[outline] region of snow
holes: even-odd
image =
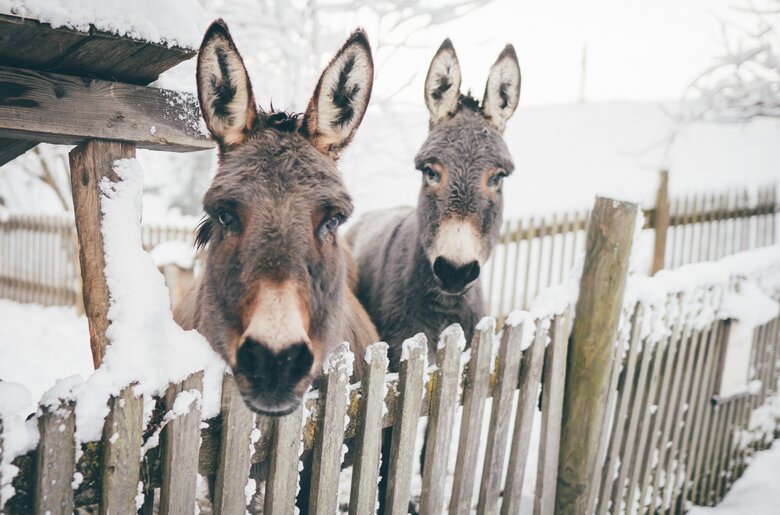
[[[28,389],[31,399],[39,400],[45,391],[52,387],[56,379],[76,375],[86,378],[93,372],[93,366],[89,343],[89,336],[86,318],[77,314],[75,308],[67,307],[46,307],[30,304],[22,304],[2,299],[0,303],[0,345],[0,378],[5,382],[18,383]]]
[[[780,455],[780,444],[775,443],[771,449],[756,453],[752,461],[741,478],[736,481],[731,489],[717,507],[702,507],[694,506],[688,513],[692,515],[776,515],[780,506]]]
[[[159,269],[170,264],[175,265],[183,269],[193,269],[195,258],[195,251],[191,242],[187,242],[179,240],[171,240],[159,244],[154,247],[150,253],[155,264]]]
[[[419,333],[410,338],[403,341],[400,362],[405,362],[410,358],[411,354],[413,348],[419,348],[423,349],[423,350],[427,348],[427,339],[424,333]]]
[[[124,0],[81,0],[77,2],[70,0],[0,0],[0,13],[35,19],[48,24],[55,28],[64,27],[87,33],[93,27],[98,30],[138,40],[185,48],[197,49],[207,25],[206,15],[196,0],[167,0],[163,2],[152,0],[135,0],[131,2]]]
[[[480,319],[475,328],[478,331],[490,331],[491,333],[495,331],[495,326],[496,322],[494,317],[489,316],[485,316]]]

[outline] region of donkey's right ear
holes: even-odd
[[[251,133],[257,118],[257,112],[250,81],[241,57],[236,48],[227,26],[223,20],[219,19],[212,23],[205,35],[198,54],[196,80],[201,113],[210,132],[221,147],[229,147],[245,141]]]
[[[434,126],[456,112],[460,96],[461,73],[459,62],[452,44],[448,37],[441,45],[432,61],[427,74],[424,87],[425,99],[430,115],[430,125]]]

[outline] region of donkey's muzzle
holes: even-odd
[[[305,342],[294,343],[274,352],[265,344],[248,337],[237,351],[234,373],[239,379],[239,385],[243,384],[249,387],[243,389],[242,393],[249,407],[255,411],[273,415],[286,413],[297,407],[310,381],[314,357],[310,348]]]
[[[455,294],[463,292],[467,286],[479,277],[480,271],[480,266],[478,261],[474,260],[462,265],[458,265],[441,255],[434,260],[433,269],[434,274],[446,292]]]

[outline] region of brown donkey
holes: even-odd
[[[362,29],[353,33],[323,72],[305,113],[300,115],[257,109],[247,71],[224,22],[218,19],[206,32],[197,60],[197,88],[203,119],[218,145],[218,171],[203,199],[206,216],[198,229],[197,245],[205,248],[205,270],[190,294],[175,311],[176,320],[185,328],[197,328],[230,366],[244,401],[255,412],[280,416],[295,410],[309,386],[319,376],[325,359],[339,342],[349,341],[362,364],[362,349],[379,338],[369,318],[347,286],[348,253],[337,237],[337,230],[354,209],[336,165],[338,154],[351,140],[367,109],[373,82],[373,64],[368,40]]]

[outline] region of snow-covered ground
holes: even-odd
[[[741,478],[735,482],[732,488],[717,507],[692,507],[688,514],[693,515],[777,515],[780,511],[780,445],[776,442],[769,450],[761,451],[756,454]]]

